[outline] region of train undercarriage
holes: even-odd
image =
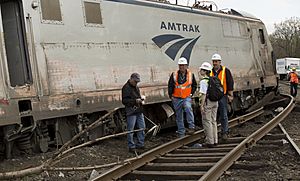
[[[17,124],[0,127],[0,156],[3,158],[10,158],[16,155],[29,154],[42,152],[46,152],[50,149],[57,149],[89,125],[96,121],[104,115],[108,113],[108,111],[104,111],[85,114],[81,114],[70,116],[35,121],[31,118],[30,120],[26,120],[25,124]],[[149,131],[157,132],[161,128],[165,128],[175,126],[175,115],[170,101],[160,103],[145,105],[144,110],[146,126],[147,127],[146,132]],[[240,91],[234,93],[234,101],[228,105],[228,112],[230,117],[241,114],[248,110],[256,103],[263,102],[265,95],[276,92],[278,88],[271,87],[267,88],[264,88],[252,90]],[[73,144],[77,144],[96,139],[96,138],[115,133],[126,131],[126,119],[124,109],[120,108],[110,114],[105,120],[106,123],[88,132]],[[195,124],[201,126],[201,114],[199,110],[199,98],[194,96],[193,107],[195,118]]]

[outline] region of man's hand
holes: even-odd
[[[200,105],[200,109],[201,113],[204,113],[204,106],[202,105]]]
[[[173,99],[173,96],[169,96],[169,97],[173,102],[174,97]]]
[[[136,98],[136,102],[138,105],[142,104],[142,102],[143,100],[139,98],[137,100]]]

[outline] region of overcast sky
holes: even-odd
[[[269,34],[271,34],[274,30],[274,23],[279,23],[283,21],[292,17],[300,17],[300,0],[245,0],[214,0],[218,7],[218,9],[223,9],[230,8],[247,12],[254,15],[255,16],[260,19],[264,22],[267,28]],[[187,5],[188,1],[189,2],[191,6],[195,1],[196,0],[178,0],[179,3],[183,5]],[[175,2],[175,0],[170,0],[171,2]]]

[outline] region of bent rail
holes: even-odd
[[[94,180],[116,180],[136,169],[156,159],[159,155],[163,155],[174,150],[179,148],[183,146],[194,142],[200,139],[200,135],[204,134],[204,130],[199,130],[192,135],[177,139],[162,145],[139,156],[135,159],[133,160],[129,163],[125,163],[124,165],[120,165],[113,168],[107,172],[95,178]],[[262,114],[263,112],[263,108],[259,109],[245,115],[235,118],[229,121],[229,127],[233,127],[237,125],[241,124],[254,118]]]
[[[293,110],[294,106],[294,98],[289,95],[283,95],[289,97],[291,101],[290,102],[286,108],[279,114],[269,122],[258,130],[256,131],[248,137],[237,146],[218,162],[205,174],[198,180],[202,181],[208,181],[217,180],[234,162],[235,161],[243,154],[245,150],[252,146],[259,140],[269,132],[276,126]]]
[[[300,156],[300,150],[298,146],[297,145],[289,135],[282,125],[280,124],[282,123],[279,123],[279,127],[284,134],[291,145],[296,152],[297,152],[298,156]]]

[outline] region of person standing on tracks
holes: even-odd
[[[298,96],[297,95],[297,89],[299,81],[298,76],[296,70],[295,66],[294,68],[293,66],[292,70],[289,75],[290,81],[290,94],[294,97]]]
[[[122,92],[122,102],[125,106],[126,115],[127,119],[127,131],[133,131],[136,126],[137,128],[138,129],[145,129],[144,114],[143,116],[142,110],[142,106],[143,100],[141,97],[140,91],[138,86],[137,85],[140,81],[140,76],[138,73],[135,73],[131,74],[130,78],[124,86],[123,85]],[[136,133],[137,137],[137,143],[134,142],[134,138],[133,137],[134,133],[130,133],[127,135],[129,152],[135,153],[137,148],[138,149],[144,149],[144,141],[145,135],[144,131],[140,131]]]
[[[178,61],[179,70],[175,72],[172,73],[169,79],[168,84],[168,92],[169,96],[172,101],[176,114],[176,121],[178,129],[177,133],[179,134],[179,137],[183,137],[186,131],[188,135],[189,134],[193,134],[195,130],[194,117],[192,106],[192,101],[191,96],[193,95],[197,88],[197,83],[194,75],[188,68],[188,62],[186,58],[185,57],[181,57]],[[185,129],[183,116],[183,112],[187,113],[186,114],[186,118],[188,123],[188,127],[187,130]]]
[[[217,119],[218,101],[214,101],[210,100],[207,95],[208,95],[209,81],[210,71],[211,73],[212,68],[211,64],[207,62],[204,62],[199,69],[202,79],[199,84],[200,102],[200,109],[202,117],[202,123],[206,137],[205,140],[205,145],[208,147],[212,147],[218,144],[218,135],[217,124],[216,117]],[[221,94],[223,94],[222,91]]]
[[[223,84],[224,95],[218,103],[218,120],[220,121],[221,125],[221,139],[226,140],[228,136],[229,131],[228,128],[228,117],[227,113],[228,109],[227,107],[228,101],[231,102],[233,101],[233,93],[234,83],[232,75],[230,70],[226,67],[221,65],[221,63],[222,59],[220,55],[216,53],[217,54],[213,54],[212,58],[212,62],[213,66],[210,76],[215,76],[219,78],[221,82],[222,86]]]

